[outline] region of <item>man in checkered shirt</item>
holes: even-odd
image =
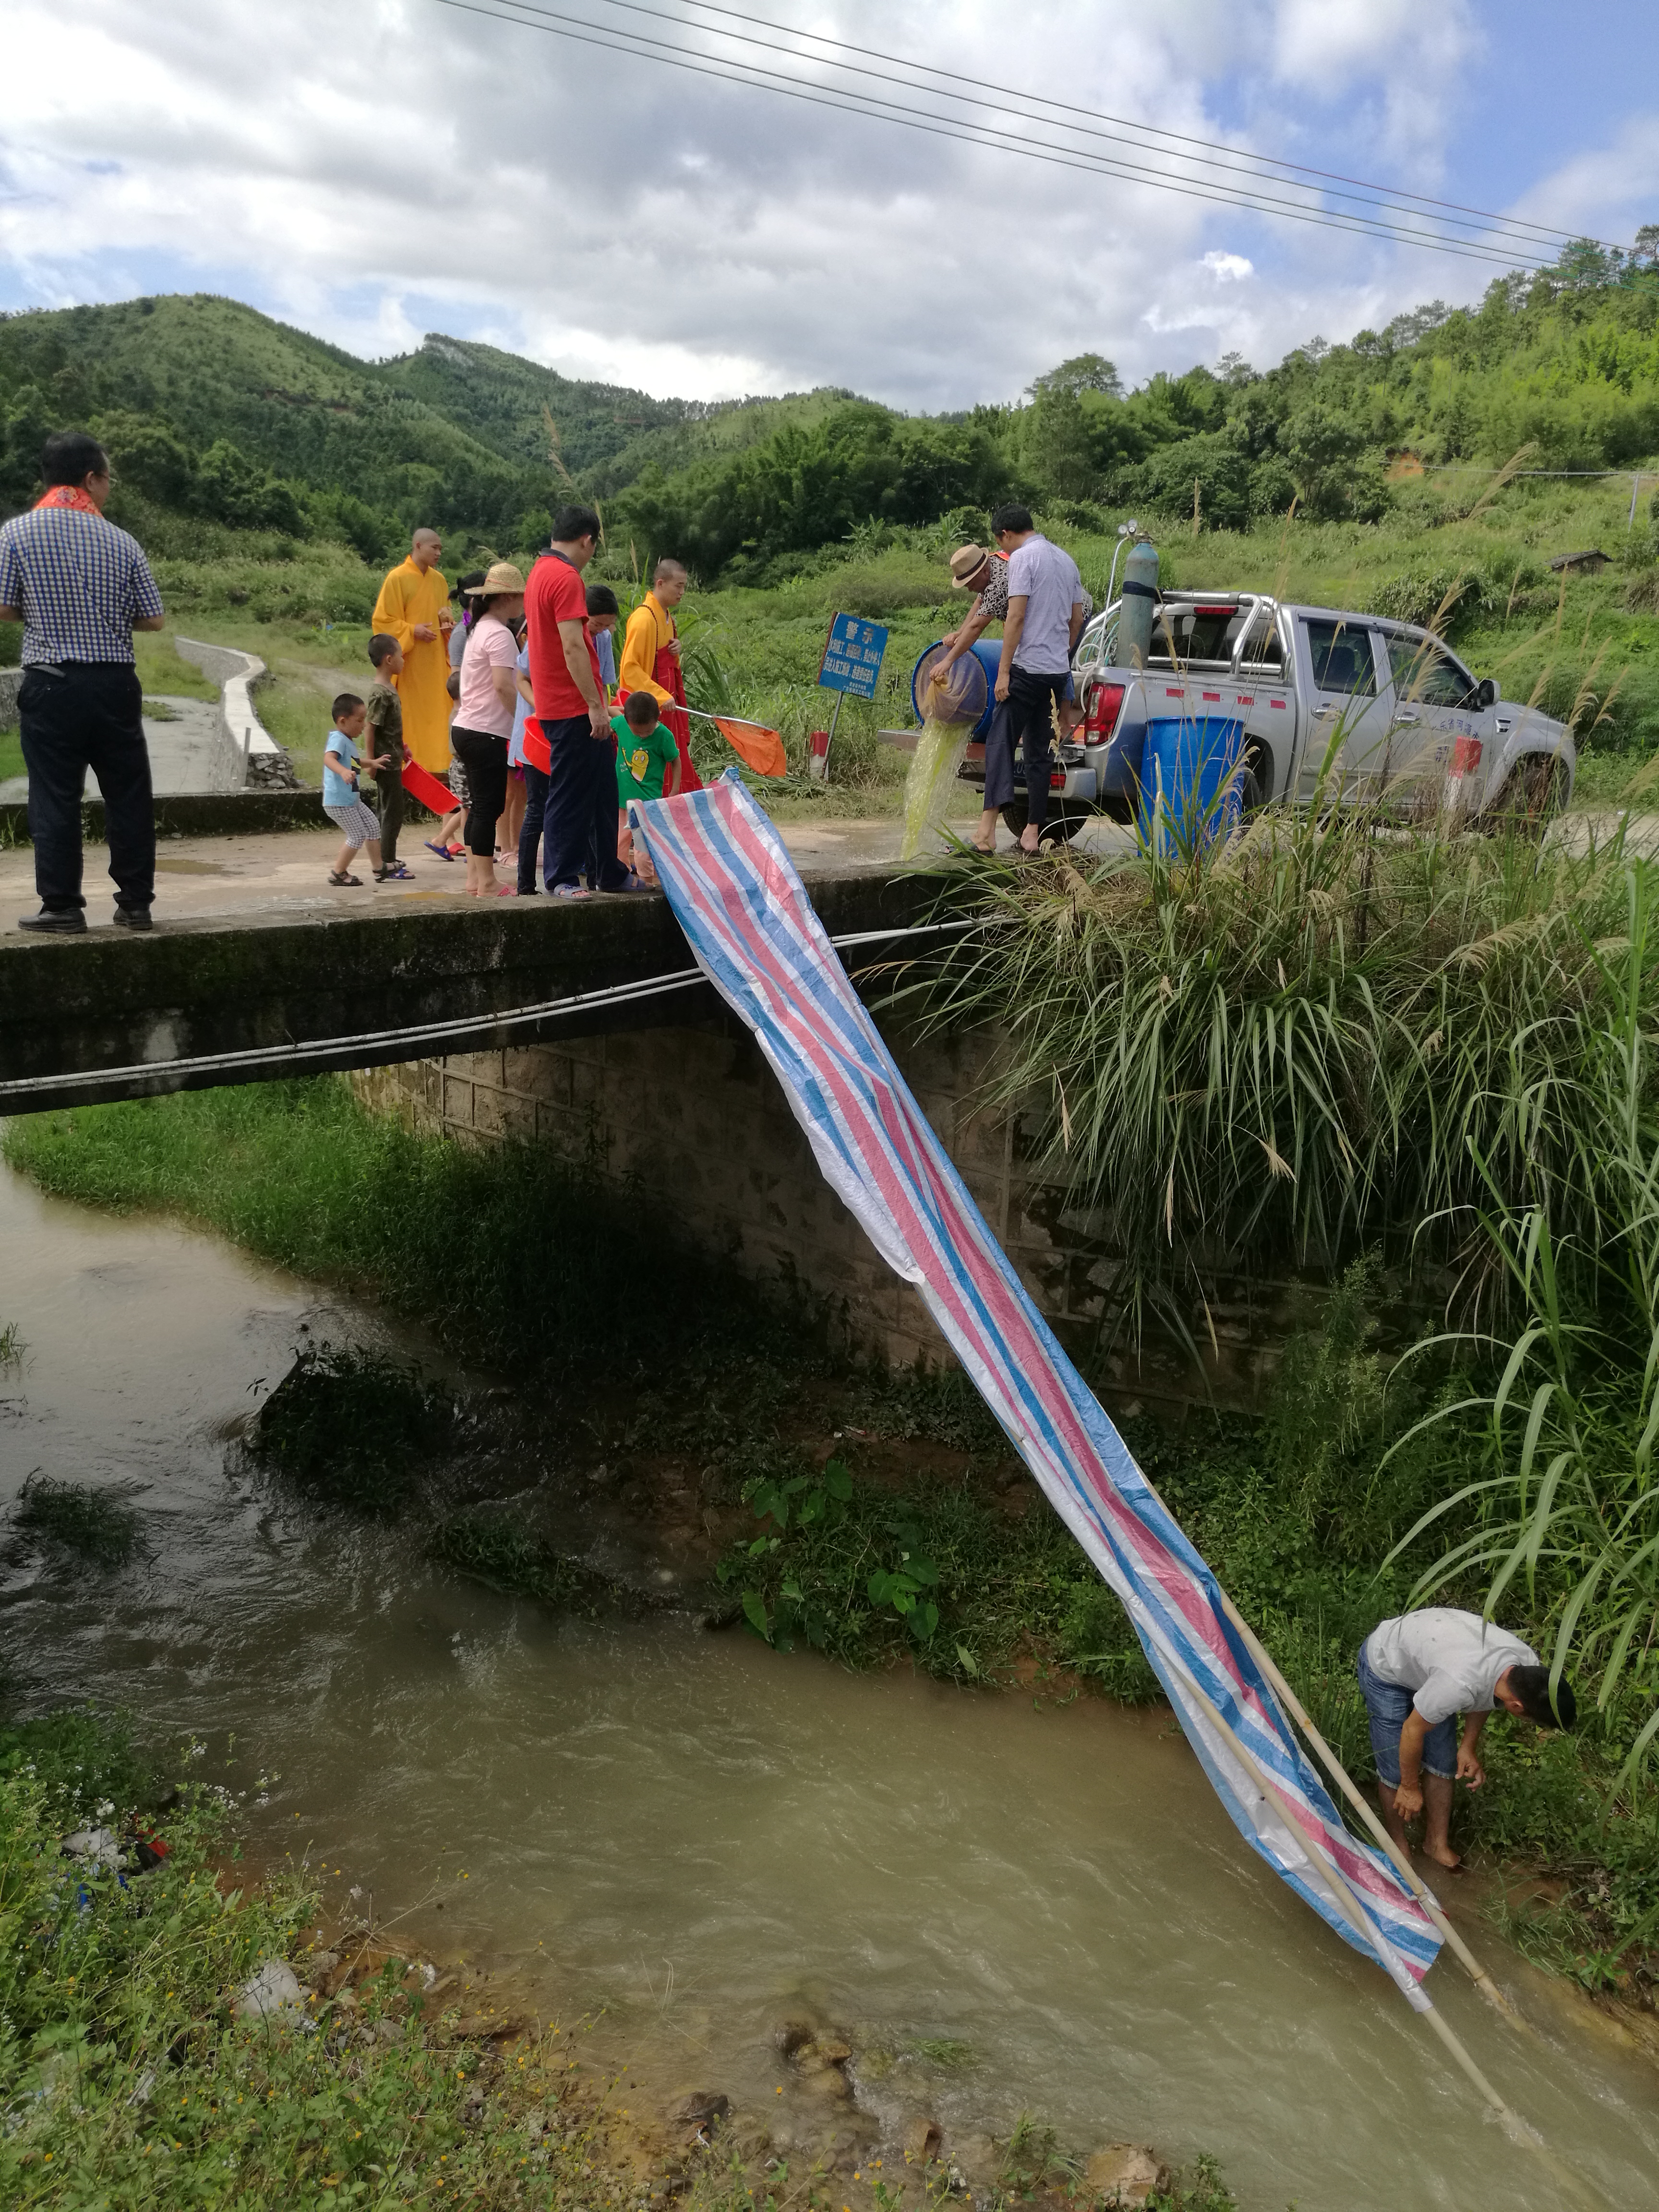
[[[47,439],[40,464],[46,494],[32,511],[0,526],[0,619],[23,623],[21,740],[29,777],[28,811],[40,912],[19,920],[21,929],[68,934],[85,930],[81,811],[86,773],[90,767],[103,797],[118,926],[148,931],[154,894],[155,840],[150,773],[131,639],[134,629],[159,630],[164,623],[162,604],[141,547],[101,514],[112,483],[106,454],[84,432],[64,432]]]

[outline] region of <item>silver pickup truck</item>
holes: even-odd
[[[1504,815],[1537,822],[1568,799],[1576,769],[1576,750],[1567,727],[1532,708],[1501,700],[1492,680],[1478,681],[1443,644],[1418,627],[1369,615],[1282,604],[1261,593],[1165,591],[1155,614],[1151,655],[1144,670],[1113,665],[1119,605],[1115,601],[1089,622],[1073,654],[1073,678],[1085,719],[1054,763],[1045,837],[1066,839],[1091,813],[1130,820],[1135,810],[1146,722],[1162,717],[1239,716],[1244,723],[1243,807],[1247,811],[1274,799],[1312,799],[1334,733],[1340,732],[1326,794],[1350,804],[1385,797],[1405,811],[1453,802],[1464,820]],[[983,744],[971,744],[960,775],[983,786]],[[1023,787],[1003,818],[1016,831],[1025,825]]]

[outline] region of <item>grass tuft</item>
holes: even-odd
[[[12,1517],[14,1528],[35,1541],[53,1544],[99,1568],[113,1569],[127,1563],[139,1545],[140,1516],[120,1491],[34,1474],[25,1482]]]
[[[423,1465],[446,1450],[454,1433],[455,1407],[450,1394],[412,1364],[356,1347],[336,1347],[325,1341],[300,1346],[292,1365],[260,1407],[249,1439],[254,1456],[281,1471],[308,1499],[367,1517],[389,1518],[410,1501],[418,1486]]]

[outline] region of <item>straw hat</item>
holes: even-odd
[[[480,583],[467,589],[465,595],[473,599],[524,593],[527,588],[525,577],[517,567],[508,562],[495,562],[485,573]]]
[[[949,565],[953,589],[963,590],[969,588],[970,580],[993,556],[976,544],[969,544],[957,550],[950,557]]]

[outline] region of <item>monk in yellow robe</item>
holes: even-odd
[[[689,723],[677,628],[672,611],[684,597],[689,580],[687,571],[679,562],[664,556],[656,562],[652,586],[628,621],[618,672],[618,701],[623,704],[634,690],[648,690],[657,698],[661,718],[675,738],[680,761],[679,791],[695,791],[704,787],[690,758]]]
[[[447,770],[451,760],[448,636],[454,625],[449,611],[449,588],[437,566],[442,548],[436,532],[424,528],[415,532],[409,558],[385,577],[373,614],[373,629],[397,639],[404,657],[403,672],[394,679],[402,707],[404,745],[421,767],[437,775]]]

